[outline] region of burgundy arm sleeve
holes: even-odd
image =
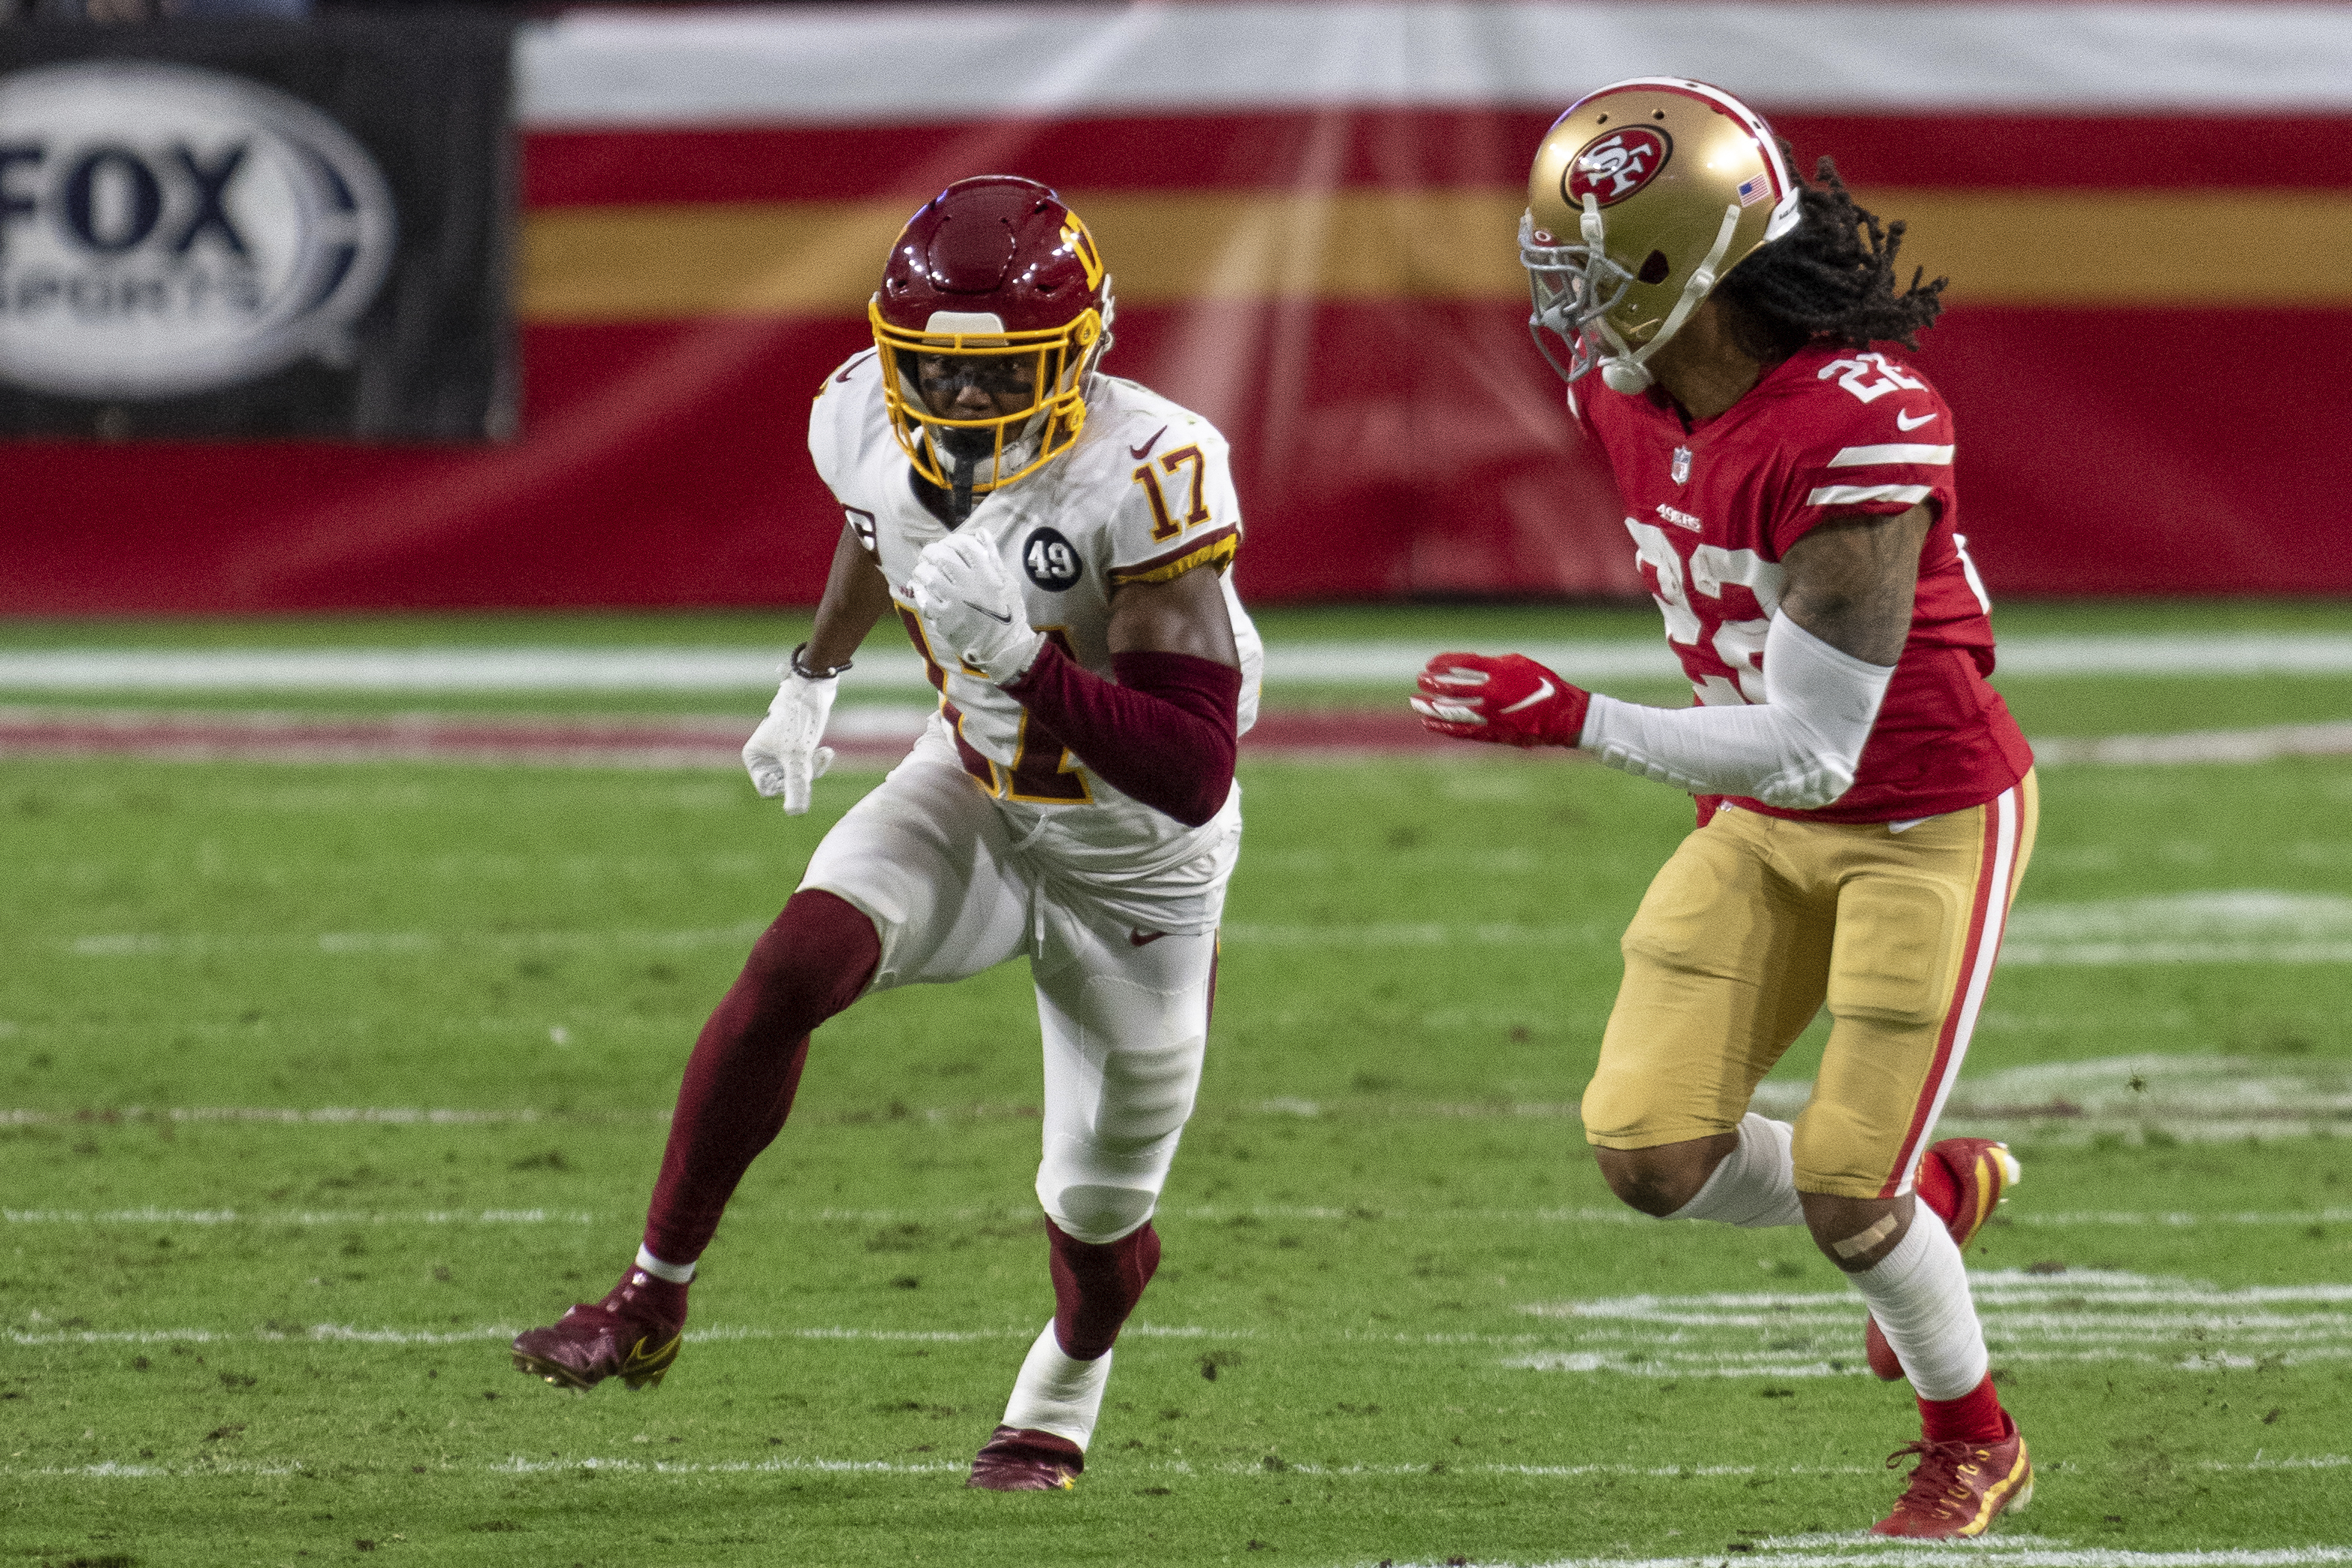
[[[1237,747],[1237,707],[1242,678],[1239,669],[1209,659],[1171,652],[1139,651],[1113,654],[1115,682],[1094,675],[1048,642],[1022,679],[1003,689],[1087,767],[1122,793],[1191,826],[1200,826],[1217,815],[1231,791]]]

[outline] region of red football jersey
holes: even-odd
[[[1618,395],[1591,381],[1570,389],[1570,408],[1608,458],[1622,497],[1643,576],[1664,616],[1668,638],[1703,704],[1763,701],[1763,641],[1784,583],[1783,552],[1814,526],[1832,515],[1897,515],[1924,500],[1936,515],[1923,546],[1912,626],[1850,790],[1830,807],[1791,812],[1742,798],[1738,805],[1773,816],[1854,823],[1915,818],[1972,807],[2000,795],[2032,766],[2032,753],[2001,698],[1985,681],[1995,664],[1989,602],[1965,548],[1951,468],[1955,441],[1951,411],[1926,379],[1901,356],[1816,344],[1776,366],[1722,416],[1689,426],[1663,394]]]

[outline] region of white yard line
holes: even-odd
[[[1863,1375],[1860,1342],[1864,1310],[1858,1295],[1836,1289],[1629,1296],[1523,1303],[1529,1329],[1514,1332],[1337,1331],[1139,1322],[1127,1330],[1134,1341],[1245,1342],[1419,1352],[1472,1348],[1496,1354],[1504,1368],[1540,1373],[1667,1378],[1798,1380]],[[1970,1284],[1993,1355],[2000,1363],[2126,1363],[2215,1372],[2352,1361],[2352,1285],[2326,1282],[2226,1289],[2196,1280],[2093,1269],[2053,1274],[1974,1270]],[[201,1343],[287,1346],[428,1347],[503,1342],[520,1331],[508,1323],[425,1329],[336,1323],[238,1330],[194,1326],[109,1329],[52,1325],[36,1314],[0,1339],[21,1348]],[[888,1329],[840,1324],[801,1327],[723,1325],[689,1330],[689,1341],[935,1344],[1014,1343],[1032,1338],[1034,1328]]]
[[[442,647],[362,648],[91,647],[0,651],[0,692],[289,691],[400,694],[515,692],[751,692],[773,687],[784,650],[701,647]],[[2352,673],[2352,635],[2284,633],[2222,633],[2096,637],[2013,637],[2000,641],[2000,669],[2011,677],[2122,677],[2326,675]],[[1444,643],[1430,641],[1275,642],[1266,650],[1266,682],[1276,688],[1409,682]],[[1680,679],[1680,668],[1662,638],[1523,644],[1516,649],[1577,680]],[[919,689],[928,684],[924,667],[912,652],[879,647],[861,655],[843,681],[845,694]]]
[[[2352,753],[2352,722],[2301,725],[2273,725],[2242,730],[2080,738],[2042,737],[2032,742],[2038,765],[2045,768],[2084,765],[2138,766],[2263,763],[2294,756],[2340,756]]]
[[[57,946],[70,956],[96,960],[183,959],[244,954],[314,955],[324,958],[430,958],[471,952],[677,952],[747,948],[765,926],[755,922],[705,930],[467,932],[457,931],[337,931],[312,933],[98,932],[62,940]],[[2178,963],[2326,965],[2352,963],[2352,900],[2315,896],[2304,901],[2327,907],[2317,929],[2283,930],[2276,921],[2206,921],[2210,935],[2046,936],[2066,907],[2026,905],[2017,912],[2024,931],[2006,941],[1999,959],[2003,967],[2120,967]],[[1457,946],[1584,947],[1615,944],[1620,928],[1602,922],[1565,925],[1428,922],[1309,925],[1243,921],[1225,925],[1223,937],[1238,947],[1339,950],[1429,949]],[[2193,902],[2189,899],[2129,903]]]
[[[2188,963],[2312,964],[2352,963],[2352,897],[2264,889],[2235,889],[2076,903],[2024,901],[2011,917],[2000,960],[2005,966],[2115,966]],[[1299,924],[1243,921],[1227,924],[1223,934],[1235,946],[1359,949],[1511,945],[1562,946],[1615,943],[1620,929],[1616,924],[1534,925],[1506,922],[1417,922]],[[2352,752],[2352,726],[2346,726],[2347,750]]]
[[[668,717],[424,712],[361,716],[267,710],[0,705],[0,757],[80,758],[123,755],[172,763],[244,762],[299,765],[403,763],[733,773],[740,768],[740,739],[751,724],[743,714]],[[2352,756],[2352,722],[2168,734],[2033,738],[2037,759],[2044,768],[2085,765],[2252,764],[2284,758]],[[1456,765],[1498,760],[1478,748],[1447,747],[1416,728],[1399,706],[1367,704],[1334,710],[1276,707],[1264,712],[1246,741],[1245,760],[1334,762],[1408,755]],[[852,700],[835,709],[826,735],[843,772],[865,772],[894,763],[926,725],[929,708]]]
[[[313,953],[327,957],[427,957],[473,952],[680,952],[716,948],[746,948],[767,928],[764,921],[702,929],[509,931],[373,931],[202,933],[111,932],[74,937],[59,944],[70,955],[88,958],[183,958],[239,953]]]
[[[578,952],[667,951],[747,947],[766,928],[763,921],[719,928],[635,931],[247,932],[101,932],[64,939],[57,946],[70,956],[93,959],[187,958],[230,954],[314,954],[324,957],[431,957],[488,950],[504,952]],[[1596,923],[1580,926],[1537,926],[1494,922],[1458,926],[1437,922],[1376,925],[1302,926],[1244,921],[1222,928],[1225,942],[1265,946],[1366,947],[1430,947],[1454,944],[1549,946],[1616,941],[1617,929]]]
[[[1950,1568],[1956,1558],[1985,1558],[2013,1568],[2300,1568],[2352,1562],[2352,1548],[2329,1545],[2267,1550],[2229,1550],[2161,1552],[2075,1548],[2061,1543],[2021,1543],[1990,1534],[1978,1539],[1924,1547],[1853,1542],[1847,1550],[1833,1552],[1775,1551],[1759,1542],[1751,1553],[1742,1552],[1741,1561],[1768,1561],[1785,1568],[1838,1568],[1859,1562],[1893,1568]],[[1559,1558],[1529,1563],[1527,1568],[1722,1568],[1728,1559],[1718,1550],[1691,1556],[1633,1559],[1613,1558]],[[1427,1568],[1423,1563],[1407,1563],[1398,1568]]]
[[[2209,1142],[2331,1134],[2352,1136],[2352,1065],[2320,1060],[2294,1066],[2260,1058],[2150,1054],[2021,1066],[1964,1076],[1948,1102],[1939,1129],[1943,1133],[2077,1142],[2105,1134],[2144,1139],[2151,1131],[2186,1140]],[[362,1124],[450,1126],[550,1124],[627,1126],[667,1121],[667,1110],[561,1112],[532,1108],[496,1109],[380,1107],[130,1107],[66,1110],[0,1108],[0,1126],[138,1123],[152,1121],[296,1127]],[[1435,1121],[1574,1120],[1575,1102],[1322,1101],[1281,1096],[1248,1106],[1207,1108],[1206,1115]],[[2018,1224],[2049,1226],[2325,1225],[2352,1222],[2352,1212],[2338,1208],[2202,1215],[2190,1211],[2052,1211],[2010,1210]],[[928,1123],[1034,1119],[1034,1103],[925,1107],[908,1117]],[[1806,1105],[1813,1087],[1806,1080],[1767,1079],[1758,1089],[1755,1106],[1770,1115],[1793,1116]],[[1348,1207],[1276,1207],[1175,1210],[1186,1217],[1236,1215],[1326,1220],[1376,1216]],[[1607,1208],[1507,1211],[1515,1218],[1575,1223],[1644,1223],[1628,1211]],[[815,1217],[888,1222],[895,1210],[826,1210]]]
[[[2220,962],[2352,962],[2352,897],[2255,889],[2233,889],[2070,904],[2025,902],[2014,914],[2002,958],[2009,964],[2099,964],[2178,961],[2183,952],[2226,954]],[[503,952],[682,951],[744,946],[758,937],[765,923],[755,921],[714,928],[498,931],[428,931],[290,932],[98,932],[59,940],[60,952],[89,959],[182,958],[243,953],[373,958],[437,955],[488,950]],[[1621,929],[1610,921],[1545,925],[1507,922],[1402,922],[1304,924],[1238,921],[1223,927],[1224,940],[1238,946],[1351,949],[1613,944]]]
[[[2119,1363],[2212,1372],[2352,1361],[2352,1285],[2328,1283],[2225,1289],[2194,1280],[2091,1269],[2042,1274],[2012,1270],[1970,1271],[1970,1288],[1996,1364]],[[1848,1291],[1756,1291],[1680,1296],[1638,1295],[1526,1304],[1521,1311],[1553,1325],[1566,1341],[1521,1350],[1503,1359],[1506,1367],[1541,1373],[1602,1373],[1644,1377],[1813,1378],[1857,1374],[1863,1310],[1859,1297]]]
[[[526,1108],[504,1110],[407,1107],[187,1107],[154,1108],[129,1107],[62,1110],[0,1108],[0,1125],[109,1125],[165,1121],[180,1123],[238,1123],[263,1126],[337,1126],[350,1124],[451,1126],[508,1125],[624,1126],[667,1123],[672,1115],[667,1108],[635,1110],[560,1110]],[[907,1118],[932,1124],[971,1121],[1037,1120],[1041,1111],[1034,1102],[927,1108],[907,1112]],[[831,1119],[819,1110],[810,1116],[820,1123]],[[843,1113],[862,1121],[865,1111]]]
[[[185,1226],[210,1227],[246,1226],[489,1226],[587,1225],[604,1217],[587,1211],[511,1210],[375,1212],[361,1210],[280,1210],[249,1214],[234,1209],[187,1209],[148,1206],[99,1211],[0,1208],[0,1222],[11,1225]]]
[[[1488,922],[1460,924],[1439,922],[1309,925],[1238,921],[1222,927],[1222,940],[1238,946],[1298,946],[1328,948],[1433,947],[1460,944],[1553,946],[1615,942],[1622,928],[1599,922],[1570,926]]]
[[[0,1225],[234,1227],[457,1226],[626,1225],[629,1216],[580,1210],[393,1211],[191,1209],[152,1205],[100,1211],[0,1208]],[[1659,1222],[1627,1207],[1412,1209],[1363,1205],[1349,1208],[1284,1205],[1162,1207],[1162,1220],[1211,1225],[1229,1224],[1237,1219],[1315,1225],[1369,1223],[1525,1226],[1584,1225],[1643,1227]],[[2115,1211],[2056,1211],[2003,1208],[2002,1222],[2028,1228],[2192,1228],[2200,1226],[2300,1228],[2352,1225],[2352,1208],[2217,1213]],[[771,1224],[968,1224],[1033,1220],[1038,1215],[1034,1206],[1008,1205],[776,1212],[768,1217]]]
[[[909,1477],[965,1472],[969,1464],[960,1460],[904,1462],[771,1455],[758,1459],[704,1461],[561,1455],[542,1459],[521,1457],[432,1467],[436,1473],[543,1474],[588,1469],[659,1476],[761,1473],[865,1473]],[[1764,1465],[1744,1464],[1647,1466],[1625,1463],[1544,1464],[1447,1463],[1446,1472],[1544,1481],[1598,1476],[1671,1479],[1884,1475],[1883,1465]],[[184,1466],[150,1462],[100,1461],[86,1466],[0,1467],[0,1477],[140,1479],[331,1473],[350,1467],[350,1461],[288,1459],[269,1461],[221,1460]],[[1381,1479],[1432,1474],[1426,1463],[1319,1463],[1287,1461],[1280,1472],[1269,1472],[1262,1460],[1196,1466],[1185,1461],[1120,1459],[1123,1473],[1254,1476],[1270,1473]],[[1857,1533],[1755,1538],[1758,1552],[1842,1550],[1874,1553],[1907,1549]],[[2352,1456],[2322,1455],[2249,1461],[2200,1461],[2197,1469],[2216,1474],[2352,1468]],[[1953,1552],[1999,1555],[2066,1548],[2068,1542],[2025,1534],[2002,1534],[1937,1548],[1947,1562]],[[2096,1468],[2069,1461],[2036,1468],[2068,1475],[2097,1473]]]
[[[2352,897],[2267,889],[2227,889],[2080,902],[2022,901],[2012,914],[2000,959],[2008,966],[2109,967],[2126,964],[2200,963],[2300,964],[2352,963]]]
[[[1833,1552],[1772,1551],[1759,1542],[1755,1555],[1790,1568],[1831,1568],[1859,1562],[1906,1568],[1949,1568],[1956,1555],[1984,1558],[2018,1568],[2287,1568],[2352,1562],[2352,1548],[2330,1545],[2273,1549],[2231,1549],[2163,1552],[2073,1547],[2063,1542],[2014,1541],[1990,1534],[1976,1541],[1915,1546],[1854,1542]],[[1528,1568],[1688,1568],[1693,1563],[1721,1564],[1726,1559],[1720,1552],[1697,1556],[1643,1559],[1551,1559]]]
[[[2009,1531],[1968,1541],[1921,1546],[1864,1535],[1815,1533],[1744,1538],[1741,1555],[1789,1568],[1951,1568],[1956,1561],[1973,1560],[2016,1568],[2316,1568],[2352,1562],[2352,1547],[2329,1545],[2151,1552],[2076,1547],[2071,1541]],[[969,1462],[960,1457],[914,1461],[773,1455],[744,1459],[667,1459],[622,1454],[509,1458],[434,1465],[433,1475],[524,1478],[585,1474],[654,1482],[717,1477],[806,1475],[932,1481],[965,1475]],[[370,1472],[370,1467],[338,1459],[212,1460],[193,1464],[109,1460],[79,1465],[0,1466],[0,1478],[15,1482],[187,1481],[299,1476],[324,1479]],[[1877,1465],[1698,1465],[1662,1467],[1613,1463],[1552,1465],[1445,1462],[1444,1474],[1521,1481],[1538,1488],[1590,1477],[1750,1483],[1758,1477],[1859,1478],[1885,1475]],[[1197,1467],[1188,1462],[1114,1457],[1101,1466],[1107,1476],[1261,1481],[1287,1487],[1296,1477],[1381,1483],[1434,1473],[1430,1463],[1327,1464],[1236,1460]],[[1532,1568],[1720,1568],[1727,1554],[1694,1548],[1695,1556],[1553,1559]],[[2352,1466],[2352,1457],[2322,1455],[2273,1460],[2202,1462],[2195,1468],[2207,1474],[2306,1471],[2318,1482],[2324,1473]],[[2105,1477],[2110,1467],[2061,1461],[2041,1467],[2044,1472],[2079,1479]]]
[[[2206,1226],[2308,1226],[2352,1224],[2352,1209],[2331,1208],[2305,1211],[2242,1212],[2200,1215],[2188,1212],[2082,1211],[2036,1212],[2029,1209],[2003,1215],[2007,1222],[2024,1226],[2063,1227],[2093,1226],[2181,1228]]]
[[[179,1123],[241,1123],[291,1126],[362,1124],[461,1126],[529,1124],[639,1124],[669,1120],[667,1110],[635,1111],[550,1111],[531,1108],[500,1110],[452,1108],[384,1107],[185,1107],[152,1108],[129,1107],[60,1111],[32,1109],[0,1109],[0,1126],[80,1124],[104,1125],[160,1120]]]
[[[322,1323],[298,1330],[261,1329],[243,1331],[191,1327],[110,1330],[28,1328],[0,1332],[0,1342],[21,1347],[129,1345],[183,1343],[299,1345],[434,1346],[510,1342],[522,1328],[505,1324],[475,1325],[454,1330],[415,1330]],[[990,1330],[887,1330],[845,1326],[793,1328],[723,1325],[688,1330],[684,1337],[692,1342],[772,1341],[937,1344],[979,1342],[1029,1342],[1037,1335],[1034,1325]],[[1258,1337],[1256,1330],[1129,1323],[1123,1334],[1139,1339],[1236,1341]],[[37,1325],[45,1320],[37,1311],[26,1320]]]

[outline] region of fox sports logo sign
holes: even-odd
[[[278,90],[219,73],[172,64],[105,62],[34,68],[0,79],[0,377],[39,392],[97,398],[173,397],[244,383],[308,357],[345,363],[352,352],[352,325],[379,293],[391,261],[395,226],[389,188],[367,152],[326,114]]]

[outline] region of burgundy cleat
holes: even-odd
[[[1890,1469],[1910,1453],[1919,1457],[1906,1490],[1888,1515],[1872,1527],[1874,1535],[1922,1539],[1968,1538],[1981,1534],[2000,1513],[2023,1511],[2032,1497],[2034,1478],[2024,1441],[2012,1426],[2010,1436],[1998,1443],[1912,1442],[1888,1458]]]
[[[999,1425],[974,1458],[967,1486],[975,1489],[1005,1491],[1072,1490],[1083,1468],[1083,1451],[1073,1441],[1051,1433]]]
[[[576,1304],[554,1325],[527,1331],[512,1342],[514,1367],[559,1386],[585,1391],[605,1378],[618,1375],[632,1391],[659,1384],[680,1350],[687,1288],[654,1278],[633,1266],[602,1302]]]
[[[1930,1161],[1938,1162],[1950,1181],[1956,1208],[1949,1215],[1929,1205],[1943,1222],[1955,1243],[1963,1252],[2008,1191],[2021,1179],[2021,1166],[2004,1143],[1984,1139],[1954,1138],[1935,1142],[1921,1158],[1923,1167]],[[1865,1352],[1871,1371],[1885,1381],[1899,1381],[1906,1375],[1897,1356],[1873,1317],[1865,1329]]]

